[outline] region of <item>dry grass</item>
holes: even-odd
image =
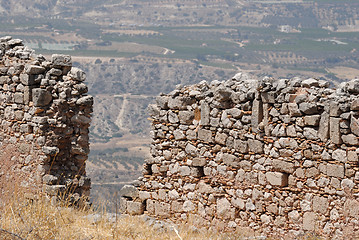
[[[22,194],[14,194],[0,202],[0,239],[29,240],[45,240],[49,239],[70,240],[76,239],[80,240],[101,239],[167,239],[184,239],[241,239],[240,233],[223,233],[223,234],[206,231],[191,230],[191,228],[184,225],[177,228],[173,227],[167,228],[158,228],[155,223],[152,225],[144,221],[144,217],[135,217],[114,215],[111,219],[103,212],[69,207],[65,200],[61,205],[52,204],[50,200],[45,196],[41,195],[35,200],[26,197]]]

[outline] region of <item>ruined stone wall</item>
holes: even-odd
[[[359,125],[359,79],[344,83],[337,89],[330,89],[328,82],[311,79],[302,80],[298,78],[275,80],[267,78],[260,81],[252,79],[243,74],[237,74],[234,78],[225,82],[214,81],[210,83],[204,82],[194,85],[177,89],[167,95],[158,96],[157,103],[150,107],[152,119],[152,136],[151,153],[153,157],[145,161],[143,176],[132,186],[125,186],[121,191],[121,210],[130,214],[147,214],[179,221],[185,221],[191,217],[198,225],[215,227],[228,230],[243,227],[249,227],[266,235],[285,235],[297,237],[310,232],[326,236],[335,236],[339,238],[358,237],[359,221],[359,205],[358,198],[359,186],[358,147]]]
[[[66,55],[53,55],[50,61],[39,55],[35,55],[34,51],[24,46],[21,40],[3,36],[0,40],[0,139],[0,189],[4,191],[11,185],[16,185],[34,190],[42,190],[52,196],[69,193],[75,202],[82,196],[88,196],[90,188],[90,179],[86,177],[85,164],[89,150],[89,143],[88,130],[92,110],[93,98],[86,95],[87,87],[83,82],[87,76],[79,69],[72,67],[71,57]]]

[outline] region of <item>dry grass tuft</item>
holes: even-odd
[[[238,233],[228,233],[220,234],[208,231],[203,232],[190,230],[188,226],[171,227],[166,229],[161,229],[146,222],[144,217],[138,216],[136,217],[113,215],[109,219],[108,214],[90,209],[81,209],[69,207],[68,201],[63,201],[60,206],[52,204],[48,198],[42,194],[38,194],[35,200],[27,197],[20,191],[6,198],[1,198],[0,205],[0,239],[23,240],[43,240],[54,239],[65,240],[118,239],[136,239],[140,240],[151,239],[171,239],[175,240],[200,239],[241,239]]]

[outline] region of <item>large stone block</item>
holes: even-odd
[[[272,162],[273,169],[280,172],[291,173],[295,172],[294,171],[294,164],[292,163],[280,160],[274,159]]]
[[[217,216],[224,219],[234,219],[235,215],[235,210],[231,205],[229,201],[225,198],[220,198],[222,199],[217,199]]]
[[[331,141],[335,144],[341,144],[342,142],[340,128],[340,118],[336,118],[332,117],[330,119],[330,137]]]
[[[194,112],[192,111],[180,111],[178,115],[180,122],[180,123],[185,124],[191,124],[194,118]]]
[[[203,101],[201,104],[201,125],[203,125],[204,126],[209,125],[210,121],[210,108],[207,102]]]
[[[303,229],[309,231],[314,231],[316,226],[317,214],[313,212],[305,212],[303,216]]]
[[[71,67],[72,65],[72,60],[71,56],[67,55],[57,54],[53,54],[52,57],[52,63],[54,67]]]
[[[258,127],[261,122],[262,122],[263,118],[263,105],[262,101],[258,100],[255,99],[253,102],[252,111],[251,122],[252,130],[253,132],[257,132],[259,131]]]
[[[45,72],[45,68],[40,66],[34,65],[26,65],[25,70],[26,73],[30,75],[37,75]]]
[[[170,204],[162,202],[160,202],[156,201],[154,205],[155,213],[155,215],[159,216],[166,217],[170,216],[171,212],[170,211],[171,207]]]
[[[352,116],[351,119],[350,126],[351,132],[357,136],[359,136],[359,119],[355,118],[357,117]]]
[[[284,173],[278,172],[267,172],[266,174],[266,178],[268,183],[274,186],[279,186],[283,187],[288,185],[288,175]]]
[[[249,151],[251,152],[258,153],[263,153],[263,142],[262,142],[258,140],[249,139],[248,142]]]
[[[328,210],[329,204],[328,198],[323,197],[319,196],[314,196],[313,201],[313,210],[322,214],[325,215]]]
[[[327,164],[327,174],[328,176],[340,178],[344,178],[344,166],[335,164]]]
[[[32,98],[34,105],[34,106],[39,107],[45,106],[52,102],[52,94],[48,91],[44,89],[38,88],[36,88],[32,90]]]
[[[248,151],[248,142],[246,141],[244,141],[236,139],[235,141],[234,139],[234,147],[238,152],[243,153],[247,153]]]
[[[212,143],[213,141],[212,132],[211,130],[203,129],[199,129],[198,132],[198,139],[199,139],[205,142]]]
[[[329,137],[329,120],[330,122],[329,114],[327,112],[323,112],[321,115],[320,122],[319,121],[318,137],[319,137],[321,141],[326,142]]]
[[[239,165],[239,159],[235,156],[231,154],[225,153],[224,153],[222,158],[225,165],[234,167],[238,167]]]
[[[304,117],[304,121],[305,125],[310,126],[318,126],[320,121],[320,115],[309,115],[311,116],[306,116]]]
[[[135,186],[131,185],[126,185],[122,187],[119,193],[121,197],[132,198],[130,199],[135,199],[139,197],[139,191]]]
[[[127,213],[131,215],[140,215],[144,213],[144,211],[145,207],[143,203],[139,202],[127,201]]]
[[[202,167],[206,165],[207,161],[205,158],[201,158],[197,157],[199,158],[194,158],[192,161],[192,166],[197,167]]]
[[[228,135],[224,133],[217,133],[215,137],[215,142],[220,144],[225,145],[226,143],[226,142]]]

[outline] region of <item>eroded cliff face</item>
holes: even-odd
[[[88,130],[91,119],[93,100],[92,96],[87,96],[87,87],[83,82],[87,76],[80,69],[72,67],[71,57],[66,55],[53,55],[50,61],[41,56],[34,54],[33,50],[29,49],[23,45],[21,40],[3,36],[0,40],[0,119],[1,123],[0,132],[1,143],[0,150],[0,160],[1,172],[0,177],[1,189],[5,189],[13,183],[34,190],[42,190],[55,198],[60,194],[70,194],[75,202],[82,196],[89,196],[90,180],[86,175],[85,169],[89,146]]]
[[[212,226],[228,230],[247,226],[266,235],[298,237],[306,232],[314,232],[320,235],[343,238],[357,236],[359,203],[357,200],[359,188],[358,147],[359,125],[359,79],[344,83],[337,89],[328,88],[328,82],[311,79],[302,80],[298,78],[277,80],[266,78],[260,81],[238,73],[233,79],[223,82],[215,81],[208,83],[204,81],[198,84],[177,89],[166,95],[159,96],[156,103],[149,108],[152,119],[152,133],[151,158],[145,161],[142,177],[132,185],[125,186],[122,190],[121,210],[130,214],[147,214],[179,221],[194,219],[195,224],[203,226]]]

